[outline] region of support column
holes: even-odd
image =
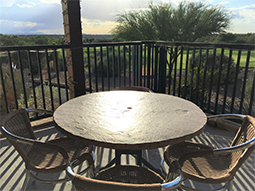
[[[80,0],[62,0],[63,19],[64,23],[65,43],[70,45],[70,49],[66,49],[67,64],[68,76],[68,82],[70,94],[70,99],[79,96],[86,94],[85,80],[84,69],[83,55],[82,38],[81,17],[80,10]]]

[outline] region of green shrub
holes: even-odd
[[[119,72],[123,72],[125,68],[124,67],[124,56],[122,51],[120,54],[120,63],[118,63],[119,58],[117,53],[115,53],[115,57],[113,59],[113,54],[111,51],[109,54],[109,77],[118,76],[119,70],[121,71]],[[105,53],[103,56],[103,69],[102,66],[101,60],[98,60],[97,65],[97,71],[99,75],[103,75],[103,77],[107,77],[107,71],[108,65],[107,60],[107,56]],[[92,64],[92,71],[95,72],[95,64]],[[130,62],[129,61],[129,59],[127,56],[126,59],[126,63]],[[115,69],[113,72],[113,66],[115,62]]]
[[[28,52],[26,51],[20,51],[20,57],[23,70],[24,69],[28,68],[33,74],[37,74],[39,70],[38,65],[38,61],[37,57],[36,52],[30,52],[30,58],[32,69],[31,71],[28,57]],[[19,53],[15,52],[11,54],[12,63],[19,69],[20,69],[18,54]],[[46,61],[45,54],[43,53],[39,53],[39,56],[40,62],[42,66],[46,66]]]
[[[9,65],[9,64],[1,64],[3,76],[4,81],[5,91],[7,99],[8,107],[10,108],[14,108],[15,106],[15,98],[14,94],[12,81],[10,68]],[[23,89],[21,74],[20,70],[16,69],[14,69],[13,72],[14,80],[15,84],[16,92],[17,99],[19,99],[21,94],[24,94]],[[26,68],[23,72],[24,76],[24,81],[25,85],[26,95],[29,95],[31,90],[30,91],[29,84],[29,78],[28,74],[29,72]],[[6,109],[5,106],[4,90],[3,90],[1,78],[0,79],[0,107],[4,109]]]
[[[213,54],[208,54],[207,64],[207,68],[205,72],[206,54],[202,52],[201,57],[200,59],[199,53],[195,55],[194,63],[192,57],[189,61],[189,72],[187,77],[186,86],[185,85],[185,80],[186,79],[182,78],[180,91],[184,98],[184,93],[186,89],[186,98],[192,97],[190,99],[194,99],[195,96],[197,96],[199,100],[197,101],[205,100],[207,99],[207,95],[211,84],[211,75],[213,75],[212,85],[215,86],[218,84],[219,80],[220,65],[221,61],[221,56],[220,54],[216,54],[215,59]],[[233,59],[231,59],[230,65],[229,76],[227,76],[229,57],[225,55],[224,54],[222,64],[220,84],[229,83],[234,83],[236,68]],[[199,66],[199,58],[200,60],[200,68],[198,68]],[[204,75],[206,75],[205,81],[204,83]],[[212,73],[212,67],[213,69],[213,74]],[[198,82],[200,84],[197,84],[197,80]]]
[[[225,55],[223,55],[221,75],[221,79],[220,83],[231,82],[231,83],[234,82],[236,69],[235,64],[233,59],[231,59],[230,64],[229,76],[227,78],[228,65],[229,61],[229,57]],[[207,65],[207,76],[211,75],[212,69],[212,67],[214,71],[213,72],[214,79],[213,84],[214,85],[218,84],[218,80],[215,79],[219,77],[219,76],[221,60],[221,54],[217,53],[214,59],[214,54],[210,53],[212,54],[208,54]],[[206,60],[206,53],[202,53],[200,58],[199,54],[197,54],[195,55],[194,64],[193,62],[193,58],[190,58],[190,72],[193,68],[194,72],[194,75],[198,75],[197,74],[199,63],[199,59],[201,60],[200,67],[200,76],[203,77],[204,73],[205,66]]]
[[[43,102],[42,95],[41,86],[37,86],[35,89],[35,93],[37,102],[37,108],[42,108],[44,107]],[[51,86],[48,86],[44,85],[44,93],[46,108],[47,109],[51,110],[50,87]],[[28,108],[32,108],[35,107],[33,94],[32,93],[27,95],[27,102]],[[25,107],[24,96],[24,94],[21,94],[19,99],[18,102],[19,107]],[[58,96],[58,88],[53,86],[52,87],[52,93],[54,98],[57,98]],[[54,101],[54,107],[57,108],[58,106],[58,102]]]

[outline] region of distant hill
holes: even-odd
[[[83,39],[93,39],[91,38],[98,39],[111,39],[112,37],[112,35],[106,34],[100,35],[102,34],[83,34],[82,37],[83,35]],[[28,36],[26,37],[38,35],[43,35],[47,36],[51,38],[57,38],[64,37],[64,35],[58,34],[52,34],[54,35],[50,34],[20,34],[17,36]]]
[[[112,37],[112,35],[105,34],[103,35],[99,35],[87,34],[83,34],[83,39],[92,39],[90,38],[99,39],[111,39]]]

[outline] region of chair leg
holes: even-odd
[[[26,190],[28,183],[30,179],[30,174],[29,170],[26,169],[26,176],[22,187],[21,190],[24,191]]]
[[[228,191],[234,190],[233,189],[233,179],[228,182],[228,188],[227,186]]]
[[[35,181],[37,180],[33,179],[31,184],[33,185],[37,182]],[[34,175],[37,176],[38,174],[36,171]]]

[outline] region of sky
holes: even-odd
[[[61,0],[0,0],[0,34],[64,34],[62,10]],[[177,7],[182,0],[80,0],[81,10],[82,32],[84,34],[110,34],[111,29],[113,29],[116,23],[117,14],[134,10],[147,10],[149,1],[154,3],[152,4],[167,3],[171,3],[173,7]],[[255,0],[209,0],[203,1],[213,6],[223,6],[232,16],[230,28],[227,32],[236,33],[255,33]],[[199,1],[197,0],[185,0],[188,1]]]

